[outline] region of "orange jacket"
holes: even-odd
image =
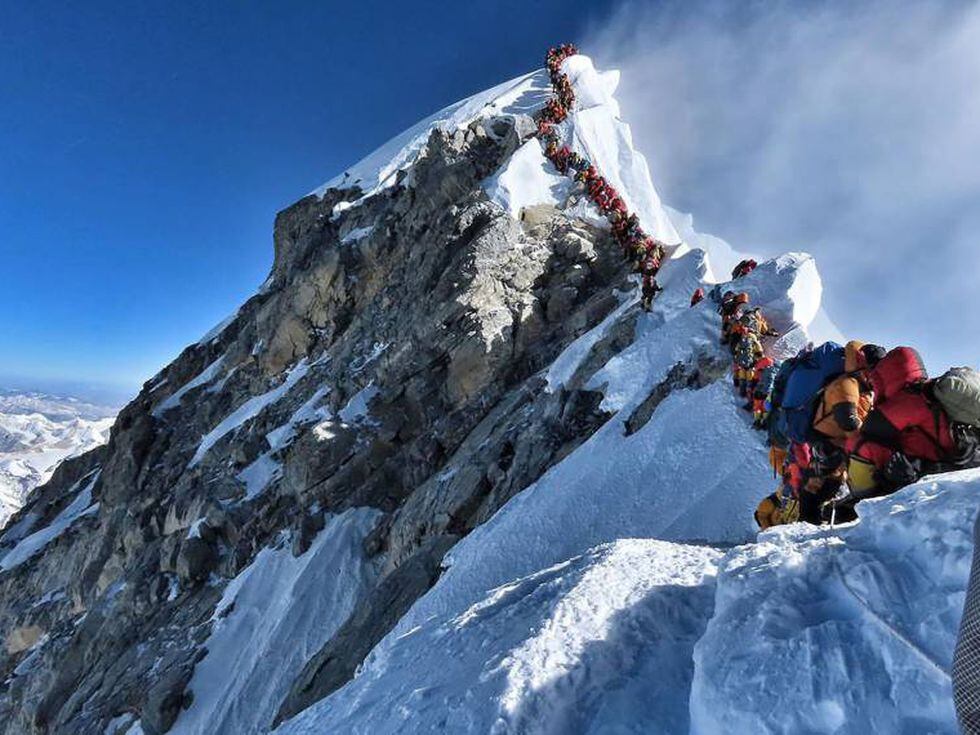
[[[845,373],[830,383],[824,390],[813,421],[814,429],[831,440],[835,444],[843,447],[847,439],[859,431],[872,407],[872,394],[864,389],[863,372],[867,367],[867,361],[862,349],[864,343],[852,339],[845,346]]]
[[[824,388],[813,421],[813,428],[839,446],[843,446],[848,438],[859,432],[872,406],[872,397],[870,393],[862,390],[861,382],[853,375],[845,373],[834,380]]]

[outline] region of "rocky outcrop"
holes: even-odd
[[[225,327],[188,348],[148,384],[119,416],[107,446],[66,464],[9,523],[0,541],[0,563],[33,533],[37,552],[0,571],[0,635],[7,644],[0,656],[0,733],[102,733],[107,722],[127,712],[139,716],[146,733],[165,733],[194,698],[189,683],[224,587],[268,544],[286,541],[299,556],[323,527],[323,513],[370,505],[384,515],[363,546],[382,569],[376,585],[302,673],[280,711],[283,717],[343,685],[376,642],[437,578],[444,552],[592,434],[608,417],[582,378],[548,391],[541,373],[572,340],[592,328],[620,304],[613,291],[626,287],[627,273],[607,233],[552,207],[535,207],[516,220],[488,200],[480,185],[526,138],[532,128],[528,117],[483,118],[454,133],[433,132],[417,163],[399,174],[393,186],[368,196],[355,187],[304,198],[276,217],[274,265],[268,280]],[[591,351],[604,359],[628,343],[632,328],[629,315]],[[602,363],[586,357],[582,375]]]
[[[441,558],[458,538],[447,535],[440,537],[432,537],[408,559],[385,577],[365,601],[345,623],[327,645],[310,660],[297,679],[292,690],[280,708],[274,724],[282,722],[333,692],[353,677],[357,667],[385,634],[391,630],[415,600],[427,591],[438,579]]]
[[[631,414],[625,422],[625,435],[632,435],[646,425],[662,401],[677,390],[702,388],[724,377],[729,369],[729,364],[714,355],[701,353],[692,364],[681,362],[674,365],[663,380],[655,386],[644,400]]]

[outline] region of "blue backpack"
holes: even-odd
[[[778,424],[778,433],[790,440],[805,444],[810,436],[814,402],[820,391],[831,380],[844,372],[845,352],[843,346],[833,342],[827,342],[816,348],[803,350],[795,357],[784,362],[777,377],[773,397],[773,413],[777,415],[772,423]]]

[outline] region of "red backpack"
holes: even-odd
[[[949,419],[939,406],[932,403],[923,391],[901,391],[884,402],[876,401],[875,408],[867,417],[861,431],[863,436],[890,448],[900,450],[909,457],[936,462],[943,460],[955,452],[956,444],[951,432]]]
[[[912,384],[928,380],[928,374],[919,353],[911,347],[897,347],[890,351],[872,368],[867,371],[867,379],[875,393],[875,403],[887,400]]]

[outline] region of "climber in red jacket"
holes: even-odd
[[[643,260],[640,272],[642,279],[642,292],[641,307],[647,312],[651,311],[653,301],[658,293],[664,289],[656,281],[656,276],[660,268],[660,261],[655,255],[651,253]]]
[[[744,259],[732,270],[732,279],[735,280],[751,273],[757,266],[757,262],[753,259]]]

